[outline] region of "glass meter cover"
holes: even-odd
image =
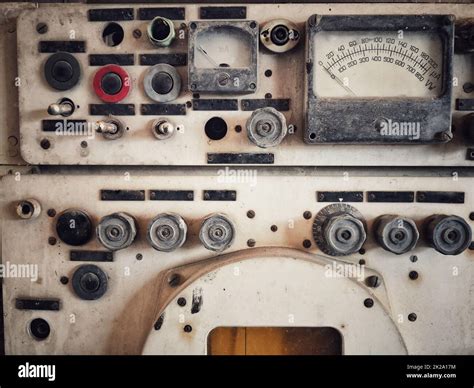
[[[188,48],[189,64],[189,89],[194,92],[237,93],[255,93],[257,85],[258,24],[254,21],[196,21],[189,24],[189,44]]]
[[[348,16],[314,16],[309,19],[307,27],[307,125],[304,140],[309,143],[388,143],[401,144],[445,142],[451,138],[451,109],[453,37],[453,17],[440,15],[373,16],[369,15]]]

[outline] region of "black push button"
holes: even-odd
[[[173,88],[174,83],[172,78],[171,75],[165,72],[159,72],[153,77],[152,82],[152,87],[155,92],[159,94],[166,94],[170,92]]]
[[[75,57],[72,54],[64,52],[58,52],[49,57],[45,64],[44,73],[46,80],[51,87],[57,90],[62,90],[60,91],[68,90],[75,86],[79,81],[81,75],[81,71],[79,63]]]
[[[122,80],[118,74],[114,73],[108,73],[103,76],[101,83],[101,87],[103,91],[107,94],[112,95],[119,93],[122,88]]]

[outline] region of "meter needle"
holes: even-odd
[[[349,87],[345,85],[341,79],[340,79],[335,75],[329,71],[326,67],[322,66],[323,68],[332,79],[333,79],[342,87],[348,92],[353,95],[356,96],[356,95]]]
[[[199,45],[197,48],[208,60],[215,68],[218,68],[219,66],[209,55],[202,47],[202,46]]]

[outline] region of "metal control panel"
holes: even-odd
[[[366,7],[348,4],[284,4],[270,7],[264,4],[234,6],[186,5],[150,6],[47,6],[21,12],[17,24],[19,114],[19,148],[26,163],[54,165],[215,165],[336,166],[341,164],[359,166],[472,166],[472,159],[472,48],[468,36],[473,27],[471,6],[460,4],[377,4]]]
[[[10,354],[74,354],[207,353],[206,344],[199,341],[214,327],[250,322],[277,327],[293,313],[296,326],[332,324],[348,338],[357,337],[343,353],[468,353],[474,343],[462,332],[469,331],[473,313],[471,296],[473,203],[470,194],[473,178],[433,177],[373,177],[334,175],[327,176],[256,173],[236,180],[218,171],[199,175],[147,174],[48,175],[8,176],[1,180],[5,188],[2,208],[3,264],[36,266],[38,272],[22,278],[6,277],[3,284],[6,350]],[[379,322],[370,340],[348,322],[355,317],[362,322]],[[265,303],[277,294],[289,302],[286,307],[273,310]],[[248,307],[238,308],[243,283],[248,294]],[[48,334],[37,333],[36,319],[44,319]],[[353,268],[353,276],[334,279],[345,268]],[[303,314],[315,303],[319,306],[317,316]],[[300,282],[302,273],[313,273],[312,277]],[[337,294],[342,298],[340,304],[332,303]],[[220,304],[222,315],[212,313]],[[254,308],[261,309],[261,314],[251,315]],[[183,329],[188,325],[192,326],[192,335]],[[286,293],[277,284],[288,284]],[[346,298],[348,294],[358,296],[352,301]],[[439,319],[455,315],[457,319]],[[222,304],[224,299],[237,302]]]

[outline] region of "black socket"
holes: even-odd
[[[219,140],[225,137],[225,136],[227,132],[227,126],[226,121],[219,117],[214,117],[210,119],[209,119],[205,125],[205,132],[208,137],[212,140]]]
[[[88,215],[84,211],[71,209],[64,212],[58,217],[56,225],[56,231],[60,239],[68,245],[77,246],[83,245],[91,239],[93,232],[92,223]]]
[[[30,323],[30,332],[33,337],[37,340],[42,341],[40,340],[45,340],[50,334],[50,326],[47,321],[41,318],[35,318],[37,319],[33,319]]]
[[[59,52],[50,56],[47,60],[44,67],[44,73],[46,80],[51,87],[57,90],[62,90],[60,91],[68,90],[75,86],[79,81],[81,75],[81,71],[79,63],[75,57],[69,53],[63,52]]]
[[[276,25],[271,31],[270,37],[272,42],[276,45],[278,46],[282,46],[289,42],[289,30],[286,26],[282,25]]]
[[[152,37],[156,40],[160,40],[160,41],[164,40],[170,35],[171,31],[170,27],[166,22],[161,19],[156,19],[151,23],[153,23],[151,27]]]
[[[82,265],[74,273],[72,279],[72,286],[77,296],[84,300],[96,300],[103,296],[107,290],[107,276],[104,271],[95,265]]]
[[[104,92],[109,95],[114,95],[118,93],[119,93],[122,88],[122,80],[121,78],[118,74],[111,72],[106,74],[102,77],[101,83],[101,87]]]
[[[152,83],[152,87],[155,92],[162,95],[167,94],[173,89],[174,84],[173,79],[170,74],[169,74],[165,72],[158,72],[153,76]]]

